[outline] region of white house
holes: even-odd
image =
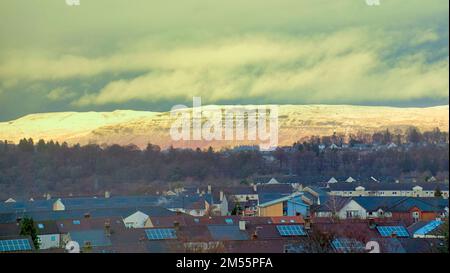
[[[330,179],[327,183],[330,183],[328,184],[333,183],[338,183],[338,181],[333,177],[331,178]]]
[[[434,197],[437,189],[441,191],[443,198],[448,198],[449,194],[449,186],[445,183],[440,183],[426,182],[418,185],[417,183],[383,183],[366,183],[358,185],[358,186],[353,183],[332,183],[327,186],[330,188],[330,195],[347,197],[366,196],[390,196],[394,197],[398,196],[417,197]]]
[[[363,207],[353,200],[351,200],[339,210],[337,214],[339,219],[356,219],[354,218],[361,219],[365,219],[367,215],[366,211]]]
[[[56,223],[51,221],[47,221],[43,222],[38,222],[35,224],[38,236],[39,242],[40,243],[39,248],[42,249],[59,248],[61,245],[61,237],[58,230]]]
[[[271,178],[269,182],[266,184],[279,184],[279,183],[275,178]]]
[[[351,183],[355,182],[356,180],[350,176],[351,177],[347,178],[346,182]]]
[[[146,227],[148,223],[149,217],[148,215],[140,211],[138,211],[123,219],[124,225],[128,228],[142,228]]]

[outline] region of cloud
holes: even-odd
[[[202,96],[204,103],[294,103],[392,104],[415,100],[448,101],[448,1],[432,0],[425,2],[418,0],[383,1],[379,7],[368,7],[363,0],[316,1],[284,0],[213,1],[205,0],[185,0],[175,5],[166,1],[135,0],[132,5],[123,0],[88,1],[75,9],[55,1],[4,0],[0,4],[0,15],[6,28],[0,28],[0,109],[13,109],[9,116],[32,111],[92,110],[167,106],[174,101],[189,101],[192,96]],[[10,107],[17,97],[22,97],[28,103]]]
[[[165,51],[155,52],[148,60],[148,72],[135,78],[116,80],[109,83],[98,92],[86,95],[73,102],[77,106],[115,104],[136,100],[152,102],[179,99],[189,100],[193,96],[203,96],[210,104],[228,100],[242,100],[249,99],[269,101],[289,101],[293,103],[308,103],[327,102],[358,103],[370,101],[408,100],[431,96],[448,97],[448,77],[443,76],[448,73],[448,58],[434,63],[429,63],[423,54],[396,56],[395,62],[384,56],[391,48],[396,37],[390,37],[384,32],[370,32],[357,28],[330,34],[295,38],[267,37],[256,36],[236,38],[190,48],[181,47]],[[136,62],[128,55],[129,65]]]
[[[60,87],[53,89],[47,93],[46,97],[51,100],[53,101],[68,100],[73,99],[76,95],[76,93],[74,92],[68,91],[66,87]]]

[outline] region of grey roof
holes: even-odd
[[[343,208],[351,199],[350,197],[330,196],[324,196],[320,198],[321,205],[314,205],[311,207],[311,211],[318,212],[336,212]]]
[[[352,199],[355,201],[365,209],[368,211],[375,211],[379,209],[385,210],[392,207],[393,206],[406,199],[408,197],[356,197]]]
[[[265,193],[263,194],[259,194],[258,198],[259,202],[259,204],[262,204],[279,199],[285,197],[289,196],[291,194],[283,193]]]
[[[107,198],[81,197],[65,198],[60,198],[66,210],[93,209],[129,208],[133,207],[158,206],[166,208],[187,208],[193,204],[204,199],[204,197],[197,195],[184,195],[172,196],[160,196],[156,195],[140,196],[119,196]],[[0,213],[30,212],[41,211],[51,211],[53,207],[53,203],[58,199],[45,200],[25,201],[18,201],[14,203],[0,203]]]
[[[208,229],[214,241],[215,240],[248,240],[248,236],[245,232],[240,230],[238,225],[208,225]]]
[[[279,183],[281,184],[266,184],[258,185],[257,188],[257,192],[258,194],[271,193],[282,193],[289,194],[293,192],[293,188],[292,188],[291,184],[287,184],[283,183],[284,184]]]
[[[98,230],[76,231],[74,231],[70,232],[70,239],[79,243],[80,247],[84,246],[85,242],[90,242],[92,247],[101,246],[107,246],[111,245],[111,240],[106,236],[104,230],[100,229]]]
[[[16,222],[18,218],[22,218],[26,216],[32,218],[36,221],[42,221],[72,219],[79,219],[84,217],[87,213],[93,218],[120,217],[124,218],[130,215],[138,210],[150,216],[168,216],[175,215],[176,213],[162,207],[148,206],[149,207],[119,208],[86,209],[69,210],[61,211],[43,211],[27,212],[23,212],[0,214],[0,223],[11,223]]]
[[[441,198],[427,198],[405,197],[356,197],[352,199],[354,200],[368,211],[375,211],[379,209],[393,211],[409,211],[411,208],[416,207],[423,211],[443,212],[448,205],[448,200]]]

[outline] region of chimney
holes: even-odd
[[[49,200],[51,199],[51,196],[48,192],[46,195],[46,199]]]
[[[179,230],[180,224],[178,221],[174,221],[173,225],[174,225],[175,230]]]
[[[90,213],[88,212],[84,214],[84,218],[88,219],[89,217],[90,219]]]
[[[109,191],[105,191],[105,198],[110,198],[110,192]]]
[[[239,223],[239,229],[243,231],[247,230],[246,229],[246,222],[242,220],[240,220]]]
[[[306,216],[304,219],[305,222],[304,227],[306,230],[312,229],[311,228],[311,220],[309,216]]]
[[[90,241],[85,241],[84,244],[84,248],[88,250],[91,249],[92,245]]]
[[[109,220],[106,220],[104,225],[105,231],[106,236],[110,236],[111,235],[110,222]]]
[[[224,193],[221,189],[220,194],[220,200],[218,201],[223,201],[224,195]]]
[[[208,194],[211,194],[212,189],[211,185],[208,185],[207,190],[208,190]]]
[[[391,237],[392,238],[397,238],[398,237],[396,232],[392,232]]]

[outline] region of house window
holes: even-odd
[[[80,225],[80,221],[78,220],[73,220],[73,224],[76,225]]]
[[[51,236],[51,241],[54,242],[56,241],[56,236],[52,235],[54,236]]]
[[[38,226],[39,229],[44,229],[44,224],[39,223]]]
[[[350,211],[346,211],[346,214],[347,218],[355,218],[359,217],[359,211],[355,210],[348,210]]]

